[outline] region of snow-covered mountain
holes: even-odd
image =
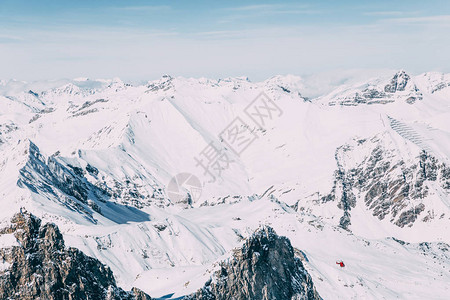
[[[450,74],[428,73],[415,76],[401,71],[362,82],[338,85],[331,91],[316,97],[309,96],[308,80],[294,76],[279,76],[255,83],[246,78],[229,78],[220,80],[164,77],[141,84],[130,84],[119,80],[90,80],[85,78],[39,83],[0,81],[0,185],[1,221],[7,226],[11,217],[23,207],[45,221],[57,223],[68,245],[77,248],[110,267],[120,287],[126,290],[136,287],[154,297],[174,298],[195,293],[214,275],[220,261],[231,258],[232,250],[262,225],[271,225],[278,234],[288,237],[297,255],[310,275],[318,294],[325,299],[370,299],[391,298],[414,299],[442,299],[449,293],[450,189]],[[190,184],[182,178],[199,178]],[[346,262],[343,268],[336,264],[337,259]]]

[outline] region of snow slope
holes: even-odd
[[[261,224],[272,225],[279,235],[287,236],[295,247],[303,252],[306,265],[321,296],[325,299],[378,299],[382,298],[423,299],[442,299],[448,292],[450,262],[448,258],[450,186],[450,78],[449,74],[429,73],[414,76],[402,71],[365,82],[344,84],[314,99],[303,98],[303,90],[308,91],[307,80],[294,76],[277,76],[262,82],[253,83],[246,78],[231,78],[219,80],[165,77],[136,86],[119,80],[91,80],[83,78],[43,83],[3,81],[0,90],[0,199],[2,207],[1,219],[4,223],[22,206],[43,219],[59,225],[68,244],[77,248],[109,265],[125,290],[135,286],[156,297],[171,295],[177,297],[193,292],[204,284],[219,261],[229,256],[232,249]],[[202,184],[200,198],[193,198],[190,189],[182,188],[183,200],[171,199],[167,186],[173,176],[185,172],[197,176]],[[211,144],[219,151],[223,169],[215,170],[214,178],[197,163]],[[240,122],[237,128],[253,138],[243,151],[237,151],[227,138],[235,122]],[[267,95],[272,109],[261,105],[261,95]],[[265,122],[253,113],[256,106],[263,114]],[[347,267],[341,269],[334,262],[343,259]]]

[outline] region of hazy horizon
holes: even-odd
[[[140,80],[158,78],[165,73],[176,76],[218,78],[245,76],[257,81],[279,74],[301,75],[352,69],[404,69],[415,74],[430,71],[450,72],[450,43],[447,37],[450,26],[450,3],[446,1],[378,1],[374,3],[362,3],[358,1],[285,1],[281,3],[273,1],[228,1],[224,3],[195,1],[188,3],[180,1],[75,1],[7,1],[0,2],[0,78],[26,80],[33,80],[86,77],[91,78],[108,78],[119,77],[125,80]]]

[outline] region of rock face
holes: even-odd
[[[267,300],[278,299],[321,299],[316,291],[310,276],[299,259],[294,256],[294,250],[287,238],[278,236],[271,227],[264,227],[247,239],[242,248],[236,250],[230,260],[221,264],[221,269],[215,273],[215,277],[206,283],[204,287],[185,299],[205,299],[209,300],[218,299],[263,299]]]
[[[53,224],[41,225],[41,220],[26,212],[20,212],[13,217],[11,226],[0,231],[0,235],[13,234],[19,245],[0,249],[0,259],[6,267],[0,268],[0,299],[50,299],[54,300],[65,299],[129,299],[142,300],[151,298],[140,290],[134,288],[132,292],[126,292],[117,286],[111,270],[97,260],[87,256],[77,249],[65,247],[63,238],[57,226]]]
[[[29,149],[27,149],[28,159],[25,165],[20,171],[20,176],[17,183],[19,187],[26,188],[35,193],[40,194],[49,199],[53,199],[58,202],[71,209],[78,211],[85,216],[85,218],[95,223],[96,221],[92,215],[93,211],[101,212],[97,204],[89,198],[90,194],[97,201],[101,201],[105,202],[107,198],[107,192],[89,183],[84,176],[84,171],[80,168],[66,165],[56,156],[52,156],[48,158],[44,157],[37,146],[30,141],[29,144]]]
[[[367,139],[358,139],[338,148],[335,155],[337,166],[334,185],[330,194],[322,197],[322,201],[338,201],[337,205],[345,212],[339,222],[342,228],[348,229],[351,224],[351,209],[355,207],[359,197],[371,211],[373,215],[382,220],[386,218],[399,227],[412,226],[415,221],[419,219],[426,222],[435,217],[433,211],[427,211],[426,198],[437,190],[447,193],[450,189],[450,167],[423,149],[413,160],[407,160],[394,149],[383,143],[388,140],[387,134]],[[356,161],[353,157],[360,157]]]
[[[410,79],[410,76],[403,71],[399,71],[401,72],[396,73],[391,80],[391,82],[384,87],[384,91],[390,93],[394,93],[398,91],[404,91],[407,84]]]
[[[383,81],[379,81],[369,82],[363,85],[345,90],[337,94],[333,94],[326,97],[328,100],[328,105],[332,106],[336,105],[355,106],[365,104],[371,105],[374,104],[385,104],[397,101],[405,101],[410,104],[423,99],[423,94],[416,85],[408,74],[403,71],[399,71],[390,78],[387,82]]]
[[[84,166],[82,158],[64,158],[57,153],[49,157],[44,156],[36,145],[29,140],[25,152],[27,159],[25,164],[20,170],[17,185],[43,197],[58,203],[67,208],[82,215],[85,219],[94,224],[98,221],[94,215],[97,213],[116,222],[121,213],[115,212],[114,214],[103,211],[101,207],[113,205],[117,209],[127,209],[128,206],[141,208],[146,205],[163,201],[162,189],[151,188],[153,195],[147,195],[144,185],[138,185],[132,181],[137,178],[124,178],[121,182],[114,180],[107,182],[99,179],[105,175],[100,176],[98,169],[88,164]]]

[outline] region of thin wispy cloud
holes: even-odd
[[[118,10],[127,11],[138,12],[142,12],[147,11],[145,12],[151,11],[155,11],[170,10],[171,8],[170,6],[164,5],[159,5],[155,6],[149,5],[145,5],[141,6],[131,6],[117,7],[113,7],[113,9]]]
[[[241,6],[225,8],[224,11],[237,12],[248,14],[262,15],[279,14],[289,14],[314,13],[318,13],[322,12],[321,10],[313,9],[308,5],[286,4],[262,4],[260,5],[253,5]]]
[[[272,4],[262,4],[258,5],[251,5],[234,7],[226,8],[226,10],[239,11],[254,11],[269,10],[278,8],[283,6],[284,5]]]
[[[384,21],[386,22],[405,24],[427,24],[442,25],[446,25],[446,26],[450,25],[450,15],[437,15],[433,16],[429,16],[413,17],[393,18],[387,19]]]
[[[240,38],[245,37],[246,33],[246,31],[228,30],[220,30],[218,31],[210,31],[200,32],[194,33],[194,36],[202,37],[207,38],[227,38],[225,39],[234,38]]]
[[[230,23],[234,22],[248,18],[260,18],[273,16],[290,15],[300,15],[302,14],[307,15],[320,14],[324,11],[317,9],[313,9],[310,5],[287,4],[263,4],[259,5],[253,5],[230,7],[221,10],[226,14],[218,20],[218,23]]]
[[[20,42],[24,40],[24,38],[19,36],[11,35],[0,34],[0,43],[13,43]]]
[[[28,44],[40,44],[44,45],[48,43],[62,43],[71,42],[83,44],[83,43],[98,42],[117,42],[143,40],[150,40],[154,38],[172,38],[180,35],[177,31],[168,29],[166,30],[151,30],[127,29],[119,28],[113,29],[105,27],[98,27],[96,28],[86,28],[77,30],[66,28],[56,28],[51,31],[39,29],[33,29],[23,33],[21,37],[14,35],[16,31],[10,31],[11,34],[4,35],[0,35],[0,39],[4,38]]]
[[[227,30],[207,31],[195,32],[190,36],[195,39],[197,38],[214,39],[219,39],[223,41],[228,41],[234,39],[246,39],[251,38],[253,39],[270,37],[274,35],[279,36],[285,35],[289,35],[289,33],[292,33],[294,28],[282,28],[284,27],[277,28],[269,27],[271,28],[264,27],[262,28],[249,29],[241,30]]]
[[[243,3],[236,0],[224,1],[208,6],[193,2],[188,5],[179,5],[174,2],[157,2],[128,0],[107,5],[95,1],[89,2],[74,1],[63,6],[55,5],[47,7],[28,4],[25,9],[14,2],[0,1],[0,77],[9,78],[92,76],[104,77],[115,76],[127,78],[147,78],[166,73],[177,75],[218,77],[240,75],[261,78],[280,73],[312,72],[339,67],[408,68],[412,70],[425,71],[437,66],[449,71],[450,40],[446,38],[450,25],[450,13],[443,3],[431,0],[425,4],[416,0],[411,0],[407,7],[395,1],[373,2],[369,5],[358,2],[332,3],[328,1],[302,2],[283,2],[261,3],[254,0]]]
[[[401,16],[407,14],[406,12],[402,11],[374,11],[370,12],[364,12],[363,15],[370,16]]]

